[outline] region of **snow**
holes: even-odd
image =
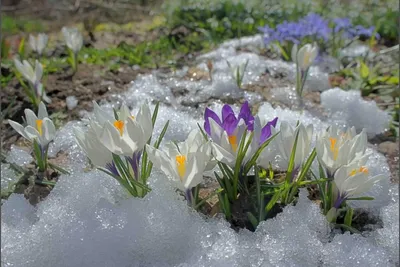
[[[340,120],[344,119],[348,125],[355,126],[359,131],[365,128],[370,137],[383,132],[389,129],[390,119],[390,115],[386,112],[382,110],[377,106],[375,101],[367,101],[362,99],[358,90],[344,91],[339,88],[334,88],[321,93],[321,105],[330,112],[333,120]]]
[[[72,131],[73,127],[86,128],[84,120],[70,122],[57,131],[57,135],[49,150],[49,156],[54,157],[61,152],[67,153],[69,175],[61,175],[55,187],[47,198],[34,208],[20,195],[14,194],[2,205],[1,228],[2,240],[1,247],[3,267],[31,266],[161,266],[332,266],[396,266],[399,262],[399,201],[398,188],[389,182],[390,171],[385,158],[373,148],[367,148],[371,155],[367,164],[371,175],[382,173],[387,177],[365,194],[376,198],[372,201],[354,201],[351,205],[368,209],[381,219],[382,223],[363,235],[337,234],[333,236],[330,228],[317,205],[308,199],[306,190],[301,190],[299,200],[296,206],[289,205],[276,217],[261,223],[254,233],[247,230],[235,232],[220,215],[213,218],[208,218],[188,208],[183,198],[176,193],[171,182],[155,168],[149,180],[152,191],[143,199],[129,198],[117,181],[98,171],[84,169],[87,162],[86,157],[76,144]],[[184,140],[191,130],[202,124],[203,110],[207,106],[219,113],[226,99],[249,99],[252,104],[259,103],[263,100],[259,95],[239,89],[232,80],[226,60],[236,66],[250,60],[244,79],[245,84],[256,83],[267,67],[273,71],[282,71],[293,75],[293,64],[280,61],[266,59],[256,54],[236,52],[236,48],[242,45],[256,47],[260,44],[258,36],[250,38],[230,41],[220,46],[217,50],[197,58],[199,70],[206,71],[205,63],[209,58],[214,61],[213,81],[203,80],[199,81],[183,80],[184,70],[178,70],[174,75],[155,73],[138,76],[128,91],[115,97],[116,102],[100,104],[104,108],[110,110],[122,103],[127,104],[135,114],[143,103],[150,102],[150,108],[154,109],[154,100],[161,101],[158,118],[154,131],[154,138],[159,135],[165,123],[169,120],[170,124],[164,140]],[[387,128],[388,115],[378,109],[375,103],[364,101],[357,92],[344,92],[337,88],[322,92],[321,99],[322,105],[328,112],[328,119],[311,113],[272,106],[268,102],[261,103],[258,113],[262,120],[270,120],[279,116],[278,127],[283,120],[295,125],[298,120],[306,125],[312,124],[314,128],[313,144],[317,133],[334,124],[343,128],[354,126],[359,130],[365,126],[369,135],[381,133]],[[25,151],[14,147],[8,157],[20,166],[31,160]],[[290,104],[293,100],[292,87],[272,89],[279,99],[285,99]],[[322,73],[313,86],[325,89],[326,73],[315,67],[310,73]],[[2,184],[15,176],[8,165],[1,164]],[[176,96],[172,93],[177,88],[186,88],[188,93]],[[238,110],[240,106],[234,105],[234,110]],[[93,115],[87,113],[85,119]]]

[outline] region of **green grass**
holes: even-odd
[[[29,33],[32,32],[42,32],[46,30],[45,26],[38,20],[22,19],[18,18],[18,19],[6,15],[2,15],[1,22],[1,30],[3,35],[17,34],[21,32]]]

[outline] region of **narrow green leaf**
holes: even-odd
[[[256,229],[259,223],[259,222],[255,216],[250,212],[248,212],[246,213],[249,220],[254,228],[255,229]]]
[[[297,142],[298,144],[299,129],[296,134],[296,135],[293,147],[291,153],[291,155],[289,161],[288,168],[287,172],[286,177],[285,179],[287,184],[290,184],[293,174],[295,157],[296,154]]]
[[[373,197],[369,197],[365,196],[365,197],[349,198],[346,199],[348,200],[374,200],[374,198]]]
[[[354,211],[351,207],[347,207],[346,215],[345,216],[344,220],[344,224],[350,227],[351,227],[352,223],[353,215]]]
[[[368,66],[362,61],[360,61],[360,75],[362,79],[365,79],[369,77],[370,72]]]
[[[268,203],[266,207],[265,206],[265,211],[268,212],[271,210],[280,198],[282,194],[282,193],[281,189],[280,191],[276,192]]]
[[[152,116],[152,124],[154,128],[156,121],[158,115],[159,107],[159,103],[158,101],[154,109]]]
[[[316,152],[316,148],[314,148],[311,153],[306,162],[301,170],[301,172],[297,179],[298,182],[304,181],[303,180],[306,176],[317,154]]]
[[[264,149],[268,146],[273,139],[280,133],[278,131],[276,134],[272,136],[260,146],[256,152],[252,157],[246,164],[244,171],[244,175],[248,175],[247,174],[251,169],[251,168],[256,162],[256,161],[263,150]]]
[[[69,175],[70,173],[62,168],[56,165],[49,162],[48,165],[49,163],[50,168],[51,168],[63,174],[67,174]]]

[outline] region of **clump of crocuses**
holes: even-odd
[[[152,115],[148,105],[144,104],[136,115],[132,115],[128,107],[124,105],[117,111],[110,113],[100,108],[96,102],[93,102],[94,106],[94,118],[90,120],[86,133],[79,129],[74,129],[77,142],[86,153],[92,164],[109,175],[117,180],[131,195],[137,197],[144,197],[150,190],[147,184],[147,180],[151,173],[152,167],[152,163],[148,161],[145,145],[150,143],[152,137],[153,129],[156,120],[158,109],[158,104]],[[155,142],[154,146],[158,148],[168,126],[167,122],[159,138]]]
[[[103,110],[95,103],[95,118],[90,121],[88,132],[76,131],[77,140],[93,164],[120,182],[133,196],[142,197],[150,190],[147,183],[153,165],[164,173],[184,196],[189,206],[194,209],[199,210],[208,198],[217,194],[220,211],[233,226],[255,229],[261,221],[274,216],[282,207],[296,203],[300,188],[314,185],[319,186],[321,209],[329,222],[345,226],[345,229],[352,229],[353,209],[345,203],[350,200],[369,200],[373,198],[358,196],[367,191],[384,176],[370,176],[367,165],[368,155],[366,145],[367,139],[364,131],[358,134],[351,128],[345,132],[333,127],[317,135],[316,147],[312,147],[313,127],[299,122],[295,125],[273,118],[265,122],[257,115],[253,115],[248,102],[245,102],[237,113],[230,105],[223,105],[220,115],[207,107],[204,114],[204,125],[191,131],[184,142],[170,142],[159,148],[168,124],[164,128],[155,144],[150,143],[158,105],[151,118],[149,107],[143,104],[137,116],[132,116],[129,109],[125,106],[111,114]],[[213,170],[219,185],[209,196],[200,198],[199,192],[204,173]],[[316,158],[319,164],[319,174],[311,167]],[[218,165],[219,173],[214,169]],[[279,165],[275,164],[279,157]]]

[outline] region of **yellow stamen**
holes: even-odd
[[[124,122],[120,120],[118,120],[113,123],[115,127],[119,130],[121,137],[123,134]]]
[[[228,136],[228,139],[231,146],[234,152],[236,152],[237,148],[237,137],[234,135],[230,136]]]
[[[367,167],[363,166],[361,168],[360,166],[359,172],[364,172],[362,173],[368,174],[369,172]]]
[[[129,116],[133,119],[135,119],[135,116],[131,115],[133,116]]]
[[[42,126],[43,120],[38,120],[40,119],[36,120],[36,126],[38,131],[40,135],[41,136],[42,136],[43,130],[42,131]]]
[[[176,157],[176,161],[179,177],[180,175],[181,182],[183,179],[186,171],[186,167],[185,165],[186,161],[186,157],[183,155],[177,155]]]
[[[358,169],[353,169],[350,173],[350,174],[348,175],[353,176],[357,174],[363,172],[361,173],[367,174],[369,173],[368,168],[366,166],[362,166],[357,170]]]
[[[338,139],[330,137],[329,139],[330,141],[330,149],[333,154],[334,160],[336,160],[337,159],[339,150],[337,146],[336,148],[337,140]]]

